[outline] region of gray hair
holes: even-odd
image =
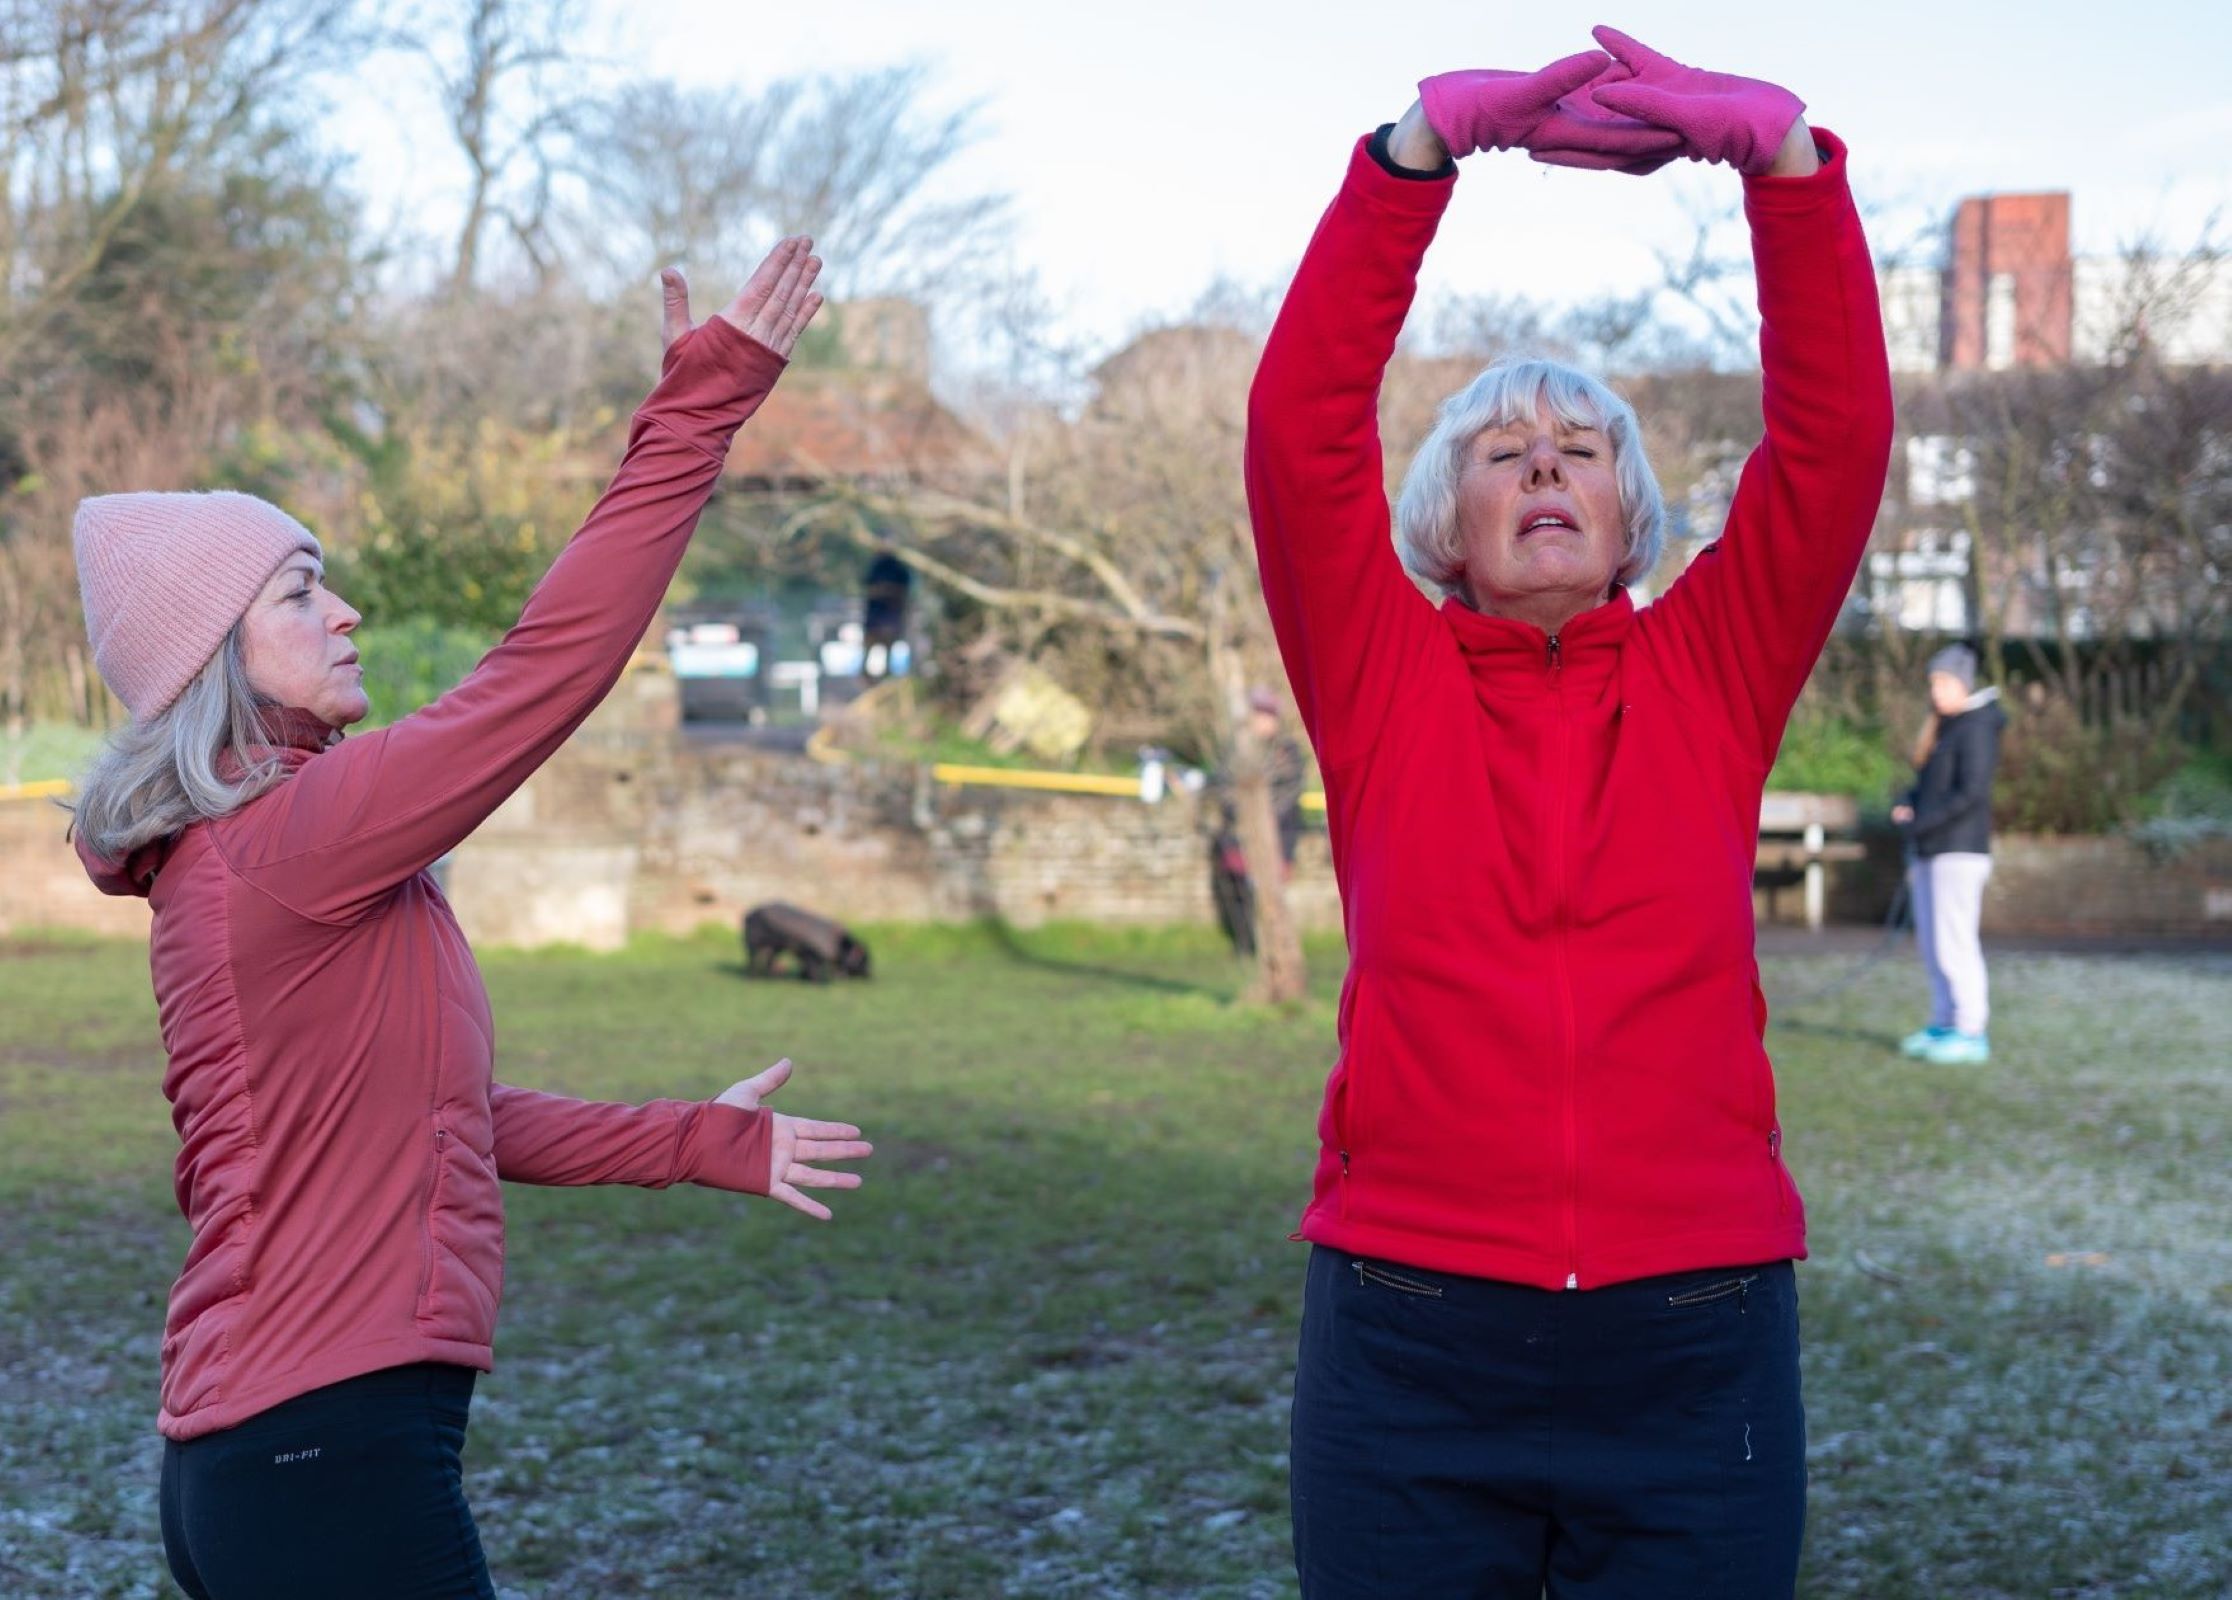
[[[1457,592],[1464,566],[1464,545],[1457,523],[1457,489],[1473,442],[1488,429],[1533,419],[1544,400],[1559,422],[1602,430],[1610,445],[1626,533],[1625,554],[1614,581],[1629,586],[1649,574],[1663,549],[1665,526],[1664,498],[1649,463],[1634,408],[1601,381],[1562,363],[1536,357],[1497,362],[1441,404],[1435,425],[1415,454],[1398,496],[1395,518],[1397,552],[1407,571],[1446,594]]]
[[[245,667],[242,624],[236,623],[218,650],[169,707],[145,722],[133,722],[112,736],[83,778],[73,809],[76,828],[98,855],[119,862],[145,844],[182,832],[193,823],[227,815],[284,779],[288,768],[274,758],[253,753],[270,739],[263,715],[266,702],[251,689]]]

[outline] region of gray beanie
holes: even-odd
[[[1942,648],[1928,660],[1927,674],[1945,673],[1957,678],[1965,689],[1974,690],[1978,669],[1978,659],[1976,653],[1966,645],[1957,643]]]

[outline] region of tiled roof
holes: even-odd
[[[728,459],[731,484],[796,486],[833,478],[860,481],[886,481],[904,478],[946,481],[997,469],[993,447],[937,400],[918,380],[888,372],[808,368],[791,370],[736,439]]]

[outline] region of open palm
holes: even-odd
[[[818,1220],[831,1220],[829,1208],[802,1191],[809,1189],[856,1189],[863,1182],[859,1173],[827,1170],[814,1163],[865,1159],[874,1153],[872,1144],[860,1138],[860,1129],[854,1125],[800,1118],[769,1111],[771,1132],[769,1197]],[[793,1075],[792,1063],[786,1058],[751,1078],[740,1081],[717,1097],[715,1103],[756,1110]]]
[[[823,303],[823,297],[812,289],[823,263],[812,252],[812,240],[802,234],[781,239],[730,303],[715,314],[787,360],[805,326]],[[680,269],[668,267],[661,274],[663,294],[662,344],[670,349],[693,329],[687,282]]]

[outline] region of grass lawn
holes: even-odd
[[[701,1191],[510,1191],[510,1279],[496,1375],[482,1381],[467,1458],[469,1492],[504,1596],[1274,1596],[1291,1594],[1283,1444],[1303,1247],[1284,1241],[1305,1193],[1316,1099],[1330,1053],[1336,950],[1316,950],[1320,997],[1289,1016],[1233,1008],[1234,971],[1211,934],[916,932],[878,934],[873,984],[825,989],[741,981],[729,940],[645,941],[618,956],[496,954],[487,961],[507,1079],[591,1096],[707,1095],[783,1053],[801,1065],[789,1109],[858,1119],[880,1144],[869,1184],[824,1228],[769,1205]],[[1768,962],[1789,1160],[1810,1200],[1814,1257],[1802,1267],[1813,1486],[1804,1587],[1807,1596],[2223,1596],[2232,1581],[2232,957],[2006,956],[1994,961],[1997,1061],[1987,1069],[1925,1069],[1890,1053],[1921,992],[1904,957],[1809,1005],[1855,958],[1781,956]],[[167,1596],[156,1532],[155,1354],[165,1293],[186,1239],[167,1190],[172,1147],[142,948],[92,941],[16,942],[0,949],[0,1592],[12,1596]]]

